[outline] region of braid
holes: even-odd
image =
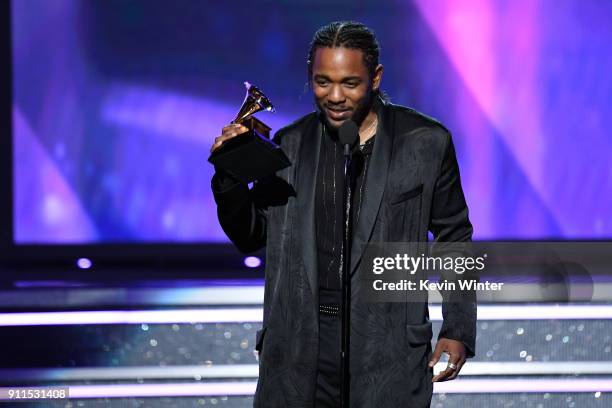
[[[364,62],[366,65],[370,78],[373,78],[375,70],[379,62],[379,56],[380,48],[377,40],[374,34],[368,27],[361,23],[352,21],[336,21],[320,28],[315,34],[311,43],[307,58],[309,84],[312,76],[312,64],[314,60],[314,55],[317,48],[326,47],[334,48],[339,47],[361,50],[364,56]]]

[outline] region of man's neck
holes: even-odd
[[[377,117],[376,113],[372,108],[369,112],[365,119],[362,122],[359,131],[360,144],[364,144],[368,140],[376,134],[377,122]]]

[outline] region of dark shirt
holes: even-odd
[[[326,132],[324,127],[318,166],[315,199],[315,213],[317,252],[318,280],[320,288],[340,290],[341,286],[341,276],[343,237],[343,220],[344,164],[343,149],[336,136]],[[352,166],[353,170],[353,179],[351,207],[353,231],[357,224],[360,214],[361,203],[366,191],[365,181],[375,137],[373,135],[365,144],[354,149]]]
[[[341,290],[341,254],[343,242],[342,238],[343,230],[342,225],[343,213],[343,172],[344,160],[342,148],[336,136],[323,132],[322,138],[315,196],[315,214],[317,249],[317,260],[319,288]],[[365,180],[375,139],[374,135],[363,145],[355,147],[353,155],[353,188],[351,209],[352,215],[352,231],[356,227],[360,214],[361,203],[366,191]],[[218,191],[228,190],[241,183],[221,170],[217,169],[213,181],[213,187]]]

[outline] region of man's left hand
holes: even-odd
[[[429,367],[433,367],[439,360],[443,352],[447,353],[449,356],[449,366],[452,362],[456,367],[454,369],[450,366],[432,378],[432,382],[441,382],[455,379],[459,373],[466,360],[466,352],[464,344],[461,342],[456,340],[445,338],[440,338],[437,343],[430,362],[429,363]]]

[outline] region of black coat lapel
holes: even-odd
[[[317,298],[318,291],[317,251],[316,242],[315,219],[315,191],[321,139],[322,125],[316,114],[313,119],[306,127],[301,137],[300,145],[298,175],[297,197],[298,205],[298,211],[297,215],[300,228],[297,235],[301,241],[304,266],[314,297]]]
[[[379,210],[386,183],[388,170],[391,159],[392,142],[394,123],[393,111],[387,107],[385,102],[381,100],[377,105],[378,125],[369,169],[366,176],[366,182],[365,187],[367,192],[363,198],[358,224],[353,226],[354,230],[351,252],[351,275],[354,274],[359,261],[363,253],[364,247],[369,241]]]

